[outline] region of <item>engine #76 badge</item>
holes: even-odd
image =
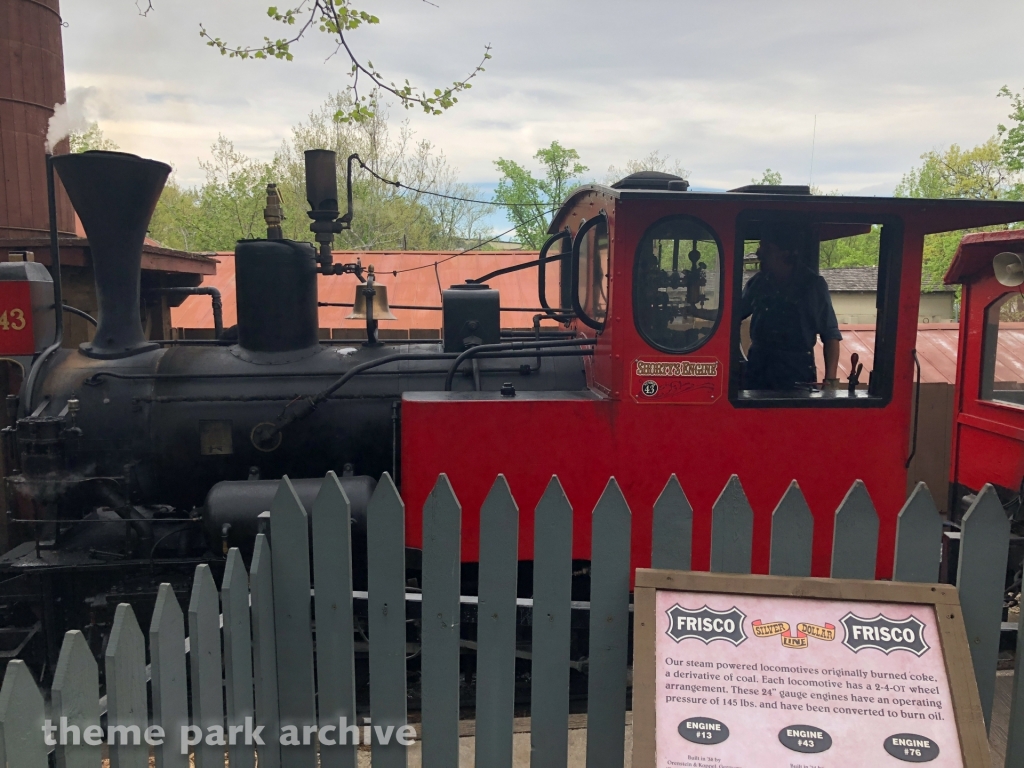
[[[928,651],[929,647],[924,638],[925,625],[917,618],[912,616],[901,620],[893,620],[881,614],[871,618],[860,617],[851,612],[839,620],[845,630],[844,645],[855,653],[867,648],[876,649],[887,655],[895,651],[907,651],[919,657]]]
[[[742,611],[735,607],[725,611],[717,611],[705,606],[695,610],[683,608],[677,603],[666,611],[669,622],[667,635],[677,643],[688,638],[697,639],[707,644],[717,640],[723,640],[738,646],[747,639],[743,626],[746,616]]]

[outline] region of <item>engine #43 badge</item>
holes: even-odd
[[[717,640],[723,640],[738,646],[747,639],[743,626],[746,616],[742,611],[735,607],[725,611],[717,611],[705,606],[699,609],[685,609],[677,603],[665,612],[669,621],[667,635],[677,643],[688,638],[697,639],[707,644]]]
[[[914,616],[900,620],[893,620],[881,614],[871,618],[860,617],[851,612],[839,620],[845,630],[844,645],[855,653],[867,648],[878,650],[887,655],[895,651],[906,651],[920,657],[930,649],[924,638],[925,625]]]

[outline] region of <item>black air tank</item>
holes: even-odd
[[[238,331],[239,347],[247,352],[264,353],[284,353],[318,349],[317,273],[314,248],[309,244],[286,240],[249,240],[238,242],[235,249]]]

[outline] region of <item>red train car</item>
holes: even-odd
[[[671,475],[676,474],[694,510],[694,569],[709,568],[710,508],[732,474],[737,474],[755,513],[752,570],[768,572],[770,515],[792,479],[797,480],[815,516],[813,574],[829,575],[834,511],[855,479],[863,480],[877,507],[881,525],[877,577],[891,575],[896,517],[905,497],[911,436],[915,346],[924,237],[931,233],[1024,221],[1023,203],[816,196],[799,187],[752,187],[716,194],[687,191],[683,181],[654,173],[625,179],[613,188],[594,185],[577,189],[552,222],[551,252],[562,246],[562,304],[577,312],[569,327],[579,336],[596,339],[594,357],[586,359],[587,392],[523,392],[508,396],[493,392],[462,391],[406,393],[402,405],[401,484],[407,507],[410,546],[421,543],[420,510],[439,473],[447,473],[464,509],[463,561],[476,560],[479,509],[498,473],[504,473],[520,506],[519,560],[532,558],[533,509],[553,474],[557,474],[575,511],[574,558],[589,558],[589,516],[610,475],[616,478],[633,513],[632,566],[650,564],[652,506]],[[739,304],[762,229],[790,226],[800,233],[809,270],[851,248],[877,248],[879,280],[874,348],[860,381],[834,389],[811,386],[783,391],[744,389],[744,348],[747,336]]]
[[[1005,504],[1019,517],[1024,483],[1024,357],[1020,354],[1024,347],[1024,229],[970,234],[964,237],[944,280],[948,284],[962,284],[961,315],[950,474],[950,509],[955,516],[966,510],[965,504],[986,483],[994,484]]]

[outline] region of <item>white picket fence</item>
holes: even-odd
[[[101,728],[98,667],[81,632],[66,633],[47,705],[25,664],[10,662],[0,692],[0,768],[46,768],[51,750],[58,768],[100,768],[102,749],[109,749],[111,768],[147,768],[151,748],[157,768],[188,768],[190,752],[198,768],[235,767],[355,768],[357,751],[352,734],[371,735],[374,767],[406,766],[409,729],[399,731],[407,722],[407,600],[421,599],[422,765],[449,768],[459,763],[461,507],[445,476],[441,476],[423,508],[422,594],[406,594],[404,504],[387,474],[378,485],[368,508],[368,619],[371,728],[357,723],[350,506],[334,473],[329,473],[312,508],[312,582],[307,514],[287,478],[282,481],[269,514],[270,534],[259,534],[248,574],[238,550],[230,550],[219,594],[208,565],[197,567],[186,620],[169,584],[161,585],[149,631],[149,667],[145,640],[129,604],[118,605],[105,656],[107,729]],[[518,506],[501,475],[481,508],[476,683],[476,766],[512,767],[517,611],[532,603],[531,764],[536,768],[564,768],[568,758],[569,692],[573,511],[555,476],[536,508],[533,599],[517,601]],[[589,618],[587,767],[623,766],[628,692],[631,512],[613,478],[593,511]],[[986,487],[963,519],[957,581],[986,721],[991,718],[1010,525],[993,488]],[[896,538],[895,579],[935,583],[940,571],[942,521],[924,484],[918,486],[900,513]],[[866,487],[856,482],[835,514],[832,577],[873,579],[879,522]],[[754,515],[735,475],[712,508],[712,571],[749,573]],[[813,517],[795,481],[773,512],[770,572],[783,575],[809,576]],[[653,508],[653,567],[690,569],[693,511],[674,475]],[[1024,686],[1015,685],[1006,767],[1024,765]],[[278,743],[281,733],[294,733],[297,746]],[[47,745],[43,727],[48,716],[52,727]],[[258,731],[264,744],[246,738]]]

